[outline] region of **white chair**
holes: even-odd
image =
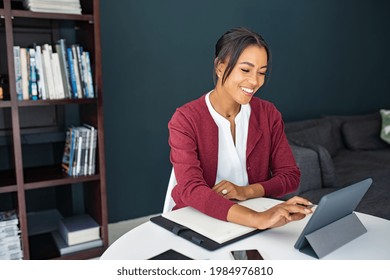
[[[172,168],[172,169],[168,185],[166,195],[163,209],[163,213],[165,213],[171,211],[175,205],[175,203],[171,195],[172,190],[176,184],[177,184],[173,167]]]

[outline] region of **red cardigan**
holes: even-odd
[[[190,206],[208,215],[226,221],[228,211],[234,202],[224,198],[211,190],[215,183],[217,170],[218,150],[218,128],[208,110],[205,99],[205,94],[202,97],[186,104],[176,110],[168,125],[169,131],[170,159],[173,165],[177,182],[172,192],[172,196],[176,204],[175,209],[186,206]],[[295,191],[299,185],[300,174],[284,132],[284,125],[280,113],[272,103],[253,97],[250,103],[251,109],[247,142],[247,169],[249,184],[260,183],[264,188],[266,197],[277,197]]]

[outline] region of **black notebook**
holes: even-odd
[[[211,251],[218,249],[229,244],[231,244],[245,238],[261,232],[261,230],[254,230],[250,232],[222,243],[219,243],[204,236],[184,226],[174,222],[164,217],[160,216],[152,217],[150,220],[154,223],[162,227],[183,238],[199,246]]]

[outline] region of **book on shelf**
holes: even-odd
[[[71,97],[75,99],[79,98],[79,94],[77,85],[77,81],[74,66],[73,53],[71,48],[70,47],[66,48],[66,49],[68,64],[69,76],[69,80],[71,88],[72,93]]]
[[[89,155],[88,162],[88,170],[87,174],[90,175],[96,174],[95,173],[95,160],[96,156],[97,138],[97,130],[93,126],[86,124],[83,125],[89,129],[90,129],[90,133],[89,142],[90,140],[89,147],[89,152],[88,157]]]
[[[97,132],[96,128],[87,124],[82,125],[84,126],[75,126],[69,127],[66,133],[66,137],[65,141],[64,150],[61,166],[63,171],[67,173],[70,176],[76,176],[91,175],[95,174],[95,166],[97,139]]]
[[[28,53],[26,48],[20,48],[20,61],[21,67],[22,87],[22,96],[23,100],[29,100],[29,79],[28,70],[29,66],[28,61]]]
[[[13,47],[14,56],[16,85],[17,96],[19,100],[33,100],[64,99],[95,98],[95,93],[93,85],[93,78],[90,57],[90,53],[78,44],[73,44],[67,47],[65,39],[61,39],[52,45],[46,43],[40,46],[35,44],[31,47],[26,48],[18,46]]]
[[[100,227],[98,223],[90,216],[86,214],[80,215],[64,218],[60,220],[58,229],[60,234],[65,241],[68,246],[70,246],[78,244],[95,240],[100,239]]]
[[[51,58],[52,68],[54,81],[56,96],[55,100],[56,99],[65,99],[66,97],[64,89],[62,75],[60,66],[59,55],[58,53],[52,52],[51,54]]]
[[[51,57],[52,49],[50,45],[45,43],[42,47],[42,63],[45,75],[45,81],[47,84],[47,96],[45,96],[49,99],[57,99],[56,89],[55,84],[54,76],[54,72],[52,68],[52,61]]]
[[[0,260],[21,260],[23,257],[23,251],[21,250],[12,250],[10,251],[6,250],[4,251],[0,250]]]
[[[88,51],[84,51],[83,53],[85,61],[86,69],[86,75],[88,92],[88,96],[89,98],[93,98],[95,96],[94,92],[94,88],[93,81],[91,64],[90,60],[90,56]]]
[[[29,99],[34,100],[38,100],[38,90],[37,81],[36,62],[36,53],[35,48],[28,48],[29,60],[30,64],[29,71],[29,88],[28,93],[29,91]]]
[[[54,13],[78,14],[80,15],[82,11],[81,7],[80,2],[79,0],[58,0],[54,1],[42,0],[23,0],[24,7],[29,10],[33,12]]]
[[[65,143],[63,156],[62,161],[62,170],[69,174],[70,172],[70,165],[71,159],[70,161],[71,154],[70,156],[71,147],[71,143],[72,141],[71,136],[72,138],[71,132],[72,131],[68,130],[66,132],[66,138]]]
[[[20,46],[15,46],[13,47],[14,61],[15,76],[16,84],[16,91],[18,100],[23,100],[22,78],[21,59],[21,55]]]
[[[71,90],[69,82],[69,69],[66,57],[66,46],[65,39],[61,39],[59,40],[58,40],[55,46],[56,46],[56,50],[59,56],[59,58],[61,73],[62,82],[64,89],[65,97],[67,98],[71,98],[72,94],[71,95]]]
[[[0,241],[4,239],[4,238],[16,236],[20,233],[19,227],[18,227],[16,223],[15,225],[1,226],[0,229]]]
[[[88,161],[89,157],[88,157],[90,141],[89,139],[90,137],[91,130],[83,126],[77,128],[79,131],[81,140],[81,144],[79,147],[81,151],[80,154],[80,158],[78,159],[80,168],[78,170],[78,175],[88,175]]]
[[[72,45],[72,47],[70,48],[72,52],[72,61],[76,85],[78,94],[78,98],[82,98],[84,97],[84,93],[83,93],[81,77],[78,61],[77,54],[76,45]]]
[[[80,172],[81,161],[81,157],[82,149],[83,138],[79,129],[75,128],[77,129],[74,130],[76,134],[75,151],[75,160],[73,164],[73,176],[77,176],[82,175]]]
[[[9,211],[4,211],[0,212],[0,260],[7,260],[22,259],[23,255],[22,247],[21,246],[20,231],[18,225],[20,223],[15,210],[11,210]]]
[[[64,255],[74,253],[80,251],[94,248],[103,246],[103,240],[99,238],[94,240],[76,244],[74,245],[69,246],[58,231],[54,231],[53,233],[52,231],[52,236],[59,251],[61,255]]]
[[[37,81],[38,93],[38,99],[42,99],[43,100],[47,99],[47,86],[45,80],[45,76],[42,58],[42,51],[41,46],[37,45],[35,48],[36,64]]]

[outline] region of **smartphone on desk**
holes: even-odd
[[[231,254],[235,260],[264,260],[264,259],[258,250],[254,249],[249,249],[251,250],[241,250],[231,251]]]

